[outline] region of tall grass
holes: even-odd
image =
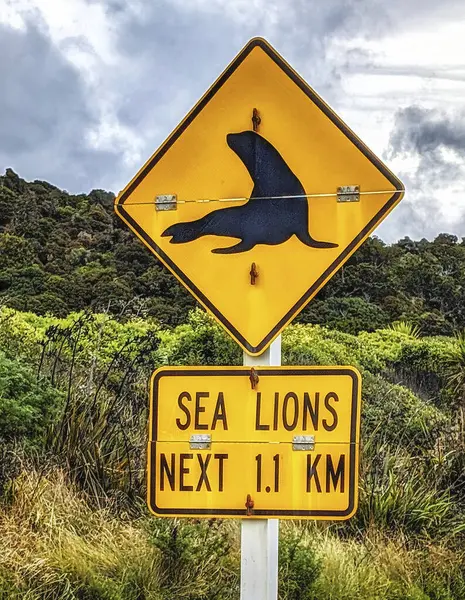
[[[97,503],[105,503],[105,498],[116,490],[131,499],[141,493],[145,469],[145,438],[148,408],[147,395],[147,382],[153,366],[153,353],[160,342],[152,330],[128,331],[126,336],[112,341],[114,323],[109,319],[97,319],[94,315],[82,314],[62,326],[51,326],[45,331],[38,368],[38,377],[48,379],[57,387],[65,391],[66,397],[60,417],[48,432],[47,449],[63,466],[72,479],[89,492]]]
[[[7,504],[0,505],[0,598],[16,599],[85,600],[199,600],[203,599],[232,600],[238,596],[239,571],[238,536],[237,523],[217,521],[180,522],[175,519],[153,519],[142,515],[136,518],[120,513],[115,517],[115,507],[109,502],[106,509],[97,509],[89,504],[85,495],[69,482],[62,470],[55,470],[44,474],[29,470],[23,472],[14,482]]]
[[[346,525],[347,529],[358,534],[372,530],[401,533],[409,537],[413,541],[416,537],[432,539],[441,539],[465,544],[465,509],[450,490],[441,485],[441,479],[435,471],[435,455],[410,455],[400,448],[378,445],[363,457],[359,496],[359,508],[352,520]]]
[[[391,539],[380,536],[368,537],[361,543],[354,540],[341,540],[327,533],[319,537],[317,547],[322,566],[320,576],[316,582],[310,598],[320,600],[462,600],[465,596],[464,554],[451,552],[445,545],[430,545],[420,550],[410,549],[406,540],[398,535]]]
[[[142,530],[129,521],[112,516],[109,509],[93,510],[79,493],[67,484],[63,472],[55,471],[51,477],[43,477],[35,472],[25,472],[15,481],[10,505],[0,508],[0,597],[13,599],[20,598],[60,600],[73,600],[78,598],[127,600],[138,599],[143,589],[146,598],[161,598],[159,583],[160,554],[149,541]]]
[[[63,472],[58,470],[44,475],[33,471],[23,472],[15,481],[7,504],[0,505],[0,599],[59,600],[232,600],[239,596],[239,524],[235,521],[158,519],[120,515],[115,517],[113,507],[96,509],[88,504],[84,495],[68,482]],[[333,525],[309,522],[283,522],[281,526],[279,600],[460,600],[465,597],[465,549],[441,541],[412,544],[408,537],[397,532],[384,533],[373,529],[359,539],[339,537]]]

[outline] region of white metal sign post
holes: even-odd
[[[277,600],[278,594],[278,549],[279,519],[248,519],[241,522],[241,587],[240,600]],[[243,363],[247,366],[281,366],[281,336],[280,334],[261,356],[252,356],[244,352]]]

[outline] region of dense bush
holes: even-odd
[[[151,372],[159,365],[242,364],[241,352],[214,320],[198,309],[191,313],[185,324],[168,330],[155,321],[138,317],[122,321],[107,314],[77,312],[62,318],[23,313],[6,308],[0,309],[0,432],[9,442],[1,448],[0,490],[9,490],[0,503],[0,540],[8,540],[0,560],[0,598],[38,598],[129,598],[227,600],[237,597],[239,569],[237,524],[233,521],[148,519],[144,508],[146,427],[148,399],[147,383]],[[414,328],[404,325],[354,335],[316,325],[296,324],[283,333],[283,363],[288,364],[352,364],[362,372],[362,435],[359,510],[350,521],[321,527],[313,524],[281,524],[280,600],[312,599],[459,598],[464,586],[465,494],[465,453],[463,433],[464,346],[461,338],[420,338]],[[52,506],[55,520],[52,527],[43,520]],[[42,476],[30,472],[32,462],[41,464]],[[73,516],[66,512],[60,502],[72,506]],[[18,555],[9,548],[21,548]]]
[[[199,309],[191,312],[186,324],[179,326],[173,331],[160,332],[160,347],[156,357],[160,365],[242,365],[242,352],[234,341],[216,324],[214,320],[203,311]]]
[[[379,376],[365,373],[363,378],[362,389],[363,404],[362,409],[362,432],[364,440],[371,443],[382,444],[386,443],[393,447],[410,449],[427,450],[434,448],[441,431],[445,428],[448,422],[446,415],[429,402],[423,400],[406,387],[397,384],[393,384]]]
[[[355,334],[361,331],[374,331],[389,324],[390,320],[390,316],[382,308],[375,304],[358,297],[331,297],[324,301],[318,300],[312,302],[304,312],[301,321],[306,323],[321,324],[333,329],[352,334]]]
[[[313,598],[317,580],[321,571],[321,561],[317,555],[317,545],[306,534],[306,529],[285,524],[281,528],[279,542],[279,574],[278,578],[279,586],[279,599],[298,600],[302,598]]]
[[[72,312],[86,310],[153,317],[166,326],[185,323],[190,310],[196,302],[113,212],[114,195],[99,189],[87,194],[71,195],[44,181],[26,182],[8,168],[4,176],[0,176],[0,299],[9,306],[20,310],[65,317]],[[303,311],[298,319],[305,323],[321,324],[353,334],[378,329],[393,321],[402,319],[418,325],[423,335],[449,335],[465,326],[465,242],[452,235],[441,234],[433,241],[403,239],[389,247],[376,237],[367,240]]]
[[[28,366],[17,360],[9,359],[0,351],[0,443],[11,441],[21,441],[34,446],[43,446],[47,430],[57,420],[63,401],[63,394],[55,388],[47,381],[37,381],[36,373]]]
[[[447,361],[453,347],[453,340],[446,338],[437,337],[419,339],[407,345],[403,346],[397,358],[393,363],[398,378],[412,389],[424,396],[436,401],[447,400],[446,382],[447,378]]]
[[[164,591],[163,597],[167,600],[174,598],[189,600],[201,600],[206,599],[231,600],[239,596],[239,580],[238,575],[239,559],[234,524],[230,522],[213,519],[208,520],[188,521],[173,519],[156,519],[150,523],[151,541],[160,551],[160,584]]]

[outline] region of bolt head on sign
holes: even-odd
[[[249,354],[261,354],[354,252],[403,197],[404,185],[366,146],[264,39],[252,39],[116,199],[115,211],[193,295]]]

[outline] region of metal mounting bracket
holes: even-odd
[[[177,208],[177,194],[165,194],[163,195],[157,195],[155,199],[155,207],[157,211],[161,211],[176,210]]]
[[[345,186],[341,186],[337,188],[337,202],[360,202],[360,185],[347,185]]]
[[[190,449],[211,449],[211,434],[194,434],[190,436]]]
[[[293,436],[293,451],[305,451],[314,450],[315,446],[315,436],[313,435],[303,436]]]

